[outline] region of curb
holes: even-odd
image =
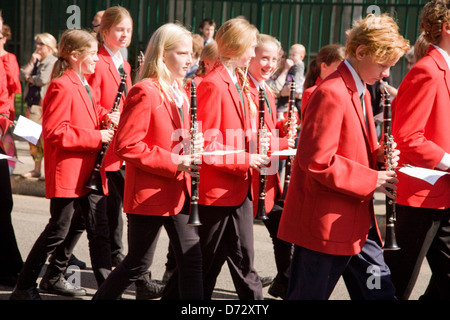
[[[13,194],[33,196],[40,197],[45,197],[45,181],[40,180],[37,178],[30,178],[26,179],[17,174],[12,174],[10,177],[12,192]]]

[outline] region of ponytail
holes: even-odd
[[[55,63],[52,72],[51,76],[51,80],[53,80],[62,76],[65,72],[69,66],[68,62],[62,58],[60,56],[56,62]]]

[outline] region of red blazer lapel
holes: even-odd
[[[376,134],[372,125],[370,125],[373,121],[373,115],[371,111],[371,105],[370,94],[366,88],[364,96],[364,100],[367,119],[367,124],[365,119],[363,110],[361,106],[361,102],[355,82],[352,75],[350,71],[345,64],[346,63],[341,63],[338,68],[351,96],[352,103],[358,116],[359,121],[365,137],[366,138],[366,142],[370,151],[372,152],[377,148]],[[370,128],[366,128],[368,123]]]
[[[96,126],[99,124],[98,114],[95,109],[96,108],[95,103],[92,102],[87,91],[85,87],[82,83],[78,76],[74,71],[70,70],[68,72],[68,76],[71,81],[78,86],[79,95],[82,99],[86,108],[88,111],[89,115]],[[94,97],[91,98],[94,99]]]
[[[268,126],[269,129],[272,130],[276,128],[276,122],[277,124],[276,117],[276,108],[274,109],[275,100],[272,92],[265,82],[264,84],[265,88],[265,89],[270,106],[269,104],[268,106],[266,102],[265,117],[265,121]]]
[[[437,65],[439,69],[443,71],[444,75],[443,75],[445,80],[446,86],[449,93],[450,95],[450,71],[447,63],[445,59],[439,51],[439,50],[432,45],[431,44],[427,50],[427,53],[435,60]]]
[[[117,86],[119,86],[120,82],[120,76],[111,56],[104,46],[101,46],[98,53],[99,57],[99,58],[103,59],[106,64],[108,67],[109,72],[110,72],[112,77],[115,81]]]
[[[247,110],[247,107],[245,103],[246,102],[246,98],[244,92],[242,91],[242,95],[244,103],[244,106],[241,106],[241,101],[240,96],[235,84],[232,80],[227,70],[223,65],[220,65],[216,68],[219,68],[219,75],[228,86],[228,90],[232,99],[234,103],[234,108],[235,108],[244,127],[245,128],[249,127],[247,126],[248,122],[246,120],[246,116],[248,116],[248,111],[244,116],[243,108]],[[241,85],[239,81],[238,80],[239,85]],[[242,90],[242,86],[241,86],[241,90]]]

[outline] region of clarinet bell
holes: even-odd
[[[258,202],[258,210],[257,215],[255,218],[255,219],[263,221],[269,219],[266,212],[265,207],[265,200],[263,199],[259,199]]]
[[[187,225],[192,226],[201,226],[202,224],[200,221],[198,209],[198,206],[196,205],[191,205],[189,219]]]
[[[96,175],[97,171],[93,171],[93,172],[90,177],[89,181],[87,182],[86,187],[92,190],[94,190],[98,191],[97,182],[98,175],[97,173]]]

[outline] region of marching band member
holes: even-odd
[[[443,171],[450,171],[450,128],[449,123],[450,107],[450,0],[434,0],[427,3],[422,11],[420,28],[426,41],[430,44],[425,56],[419,59],[404,78],[392,105],[392,134],[402,155],[400,165],[404,164]],[[450,176],[446,175],[442,177],[433,185],[405,174],[400,171],[398,175],[396,237],[400,250],[385,253],[386,260],[392,272],[392,280],[396,288],[399,299],[408,300],[418,277],[423,260],[426,257],[432,273],[426,292],[418,299],[425,300],[450,300],[450,201],[448,194],[450,187]]]
[[[187,225],[189,217],[190,192],[192,168],[199,168],[192,164],[193,156],[188,154],[179,154],[180,135],[183,143],[189,128],[189,115],[187,95],[183,88],[183,80],[192,61],[192,35],[183,26],[169,23],[158,28],[149,41],[139,81],[130,91],[125,102],[116,138],[115,150],[118,156],[126,162],[126,171],[124,201],[124,210],[127,214],[128,222],[128,253],[125,258],[113,271],[96,293],[93,299],[118,299],[125,289],[143,273],[148,270],[152,262],[161,227],[164,226],[169,236],[175,256],[177,269],[167,284],[162,298],[178,298],[186,300],[203,299],[202,264],[201,250],[197,228]],[[203,150],[203,139],[200,133],[196,139],[196,149]]]
[[[258,30],[243,18],[235,18],[227,21],[219,28],[215,38],[218,49],[219,61],[214,70],[204,77],[197,90],[198,108],[198,120],[201,125],[208,151],[223,151],[232,152],[231,154],[203,156],[201,175],[199,186],[199,211],[202,224],[200,231],[204,264],[205,299],[211,299],[216,280],[225,261],[227,261],[239,299],[247,300],[262,299],[262,284],[254,268],[253,217],[251,194],[251,177],[250,168],[257,170],[267,161],[267,157],[249,153],[246,132],[250,127],[248,102],[243,92],[241,83],[237,74],[240,68],[247,68],[250,59],[254,57]]]
[[[271,139],[270,152],[291,148],[295,148],[295,140],[287,137],[279,138],[277,127],[277,111],[274,93],[265,82],[269,79],[277,67],[281,51],[281,46],[278,40],[266,34],[260,34],[258,37],[258,44],[255,50],[255,56],[250,62],[248,69],[248,80],[247,78],[251,115],[252,132],[258,130],[259,91],[261,86],[264,90],[265,102],[264,120]],[[278,201],[281,197],[282,189],[277,167],[278,161],[272,159],[271,164],[265,169],[267,172],[265,195],[265,209],[268,214],[268,219],[263,221],[272,239],[277,269],[277,274],[268,291],[272,296],[284,298],[287,290],[290,263],[292,252],[292,244],[277,238],[278,227],[283,207],[283,203]],[[254,216],[256,216],[258,208],[259,182],[259,176],[257,171],[252,174],[253,202]]]
[[[278,237],[295,245],[292,260],[287,299],[328,299],[342,274],[352,299],[395,299],[395,291],[391,281],[389,269],[384,260],[379,232],[374,215],[373,195],[376,189],[391,197],[395,197],[387,189],[396,190],[394,183],[398,182],[394,171],[377,171],[377,161],[384,163],[384,151],[378,144],[366,83],[372,84],[389,74],[389,70],[409,48],[408,42],[399,34],[397,23],[386,14],[378,16],[370,15],[357,23],[347,34],[346,53],[347,59],[339,65],[338,70],[322,82],[312,94],[304,114],[304,120],[293,168],[293,174],[280,224]],[[375,269],[379,277],[380,289],[374,289],[366,284],[371,275],[368,268]],[[395,151],[392,156],[397,163],[399,151]]]
[[[52,79],[43,103],[43,135],[45,158],[54,160],[45,163],[46,197],[50,199],[50,220],[30,251],[10,299],[41,300],[36,285],[36,281],[49,255],[64,242],[72,223],[73,217],[83,215],[88,236],[91,262],[98,285],[107,277],[111,269],[111,263],[106,212],[106,199],[104,195],[108,192],[105,174],[102,170],[98,183],[99,191],[89,190],[85,185],[89,178],[102,143],[109,143],[113,136],[112,130],[100,130],[102,120],[118,124],[119,116],[118,112],[108,114],[106,110],[96,104],[84,75],[94,73],[97,60],[97,52],[98,48],[96,39],[87,31],[73,29],[65,31],[61,37],[59,47],[59,58],[53,70]],[[67,282],[62,272],[53,277],[44,275],[39,287],[48,292],[73,296],[86,294],[85,290]],[[72,251],[68,250],[66,258],[70,257]]]
[[[17,277],[23,265],[23,260],[17,242],[11,216],[13,205],[13,199],[10,175],[8,167],[8,162],[5,158],[0,161],[0,252],[2,252],[2,262],[0,266],[0,285],[4,285],[13,287],[17,281]],[[13,103],[9,97],[7,75],[2,59],[0,59],[0,154],[5,155],[5,148],[2,139],[7,132],[11,122],[12,117],[11,108],[15,108],[9,104]],[[2,12],[0,9],[0,28],[3,28],[3,21]]]
[[[116,88],[118,88],[121,81],[122,74],[126,73],[126,87],[119,105],[120,113],[122,110],[124,100],[128,91],[132,85],[130,64],[122,57],[120,50],[129,46],[132,35],[132,19],[129,12],[125,8],[118,6],[114,6],[105,10],[103,14],[97,36],[99,40],[100,46],[98,54],[99,60],[97,64],[95,73],[86,77],[93,90],[93,94],[95,98],[105,109],[110,110],[114,106]],[[122,238],[123,230],[122,207],[125,170],[123,162],[114,152],[115,139],[113,139],[106,154],[103,164],[107,175],[108,181],[109,194],[107,198],[107,211],[110,228],[110,237],[113,266],[116,266],[123,258],[123,249]]]

